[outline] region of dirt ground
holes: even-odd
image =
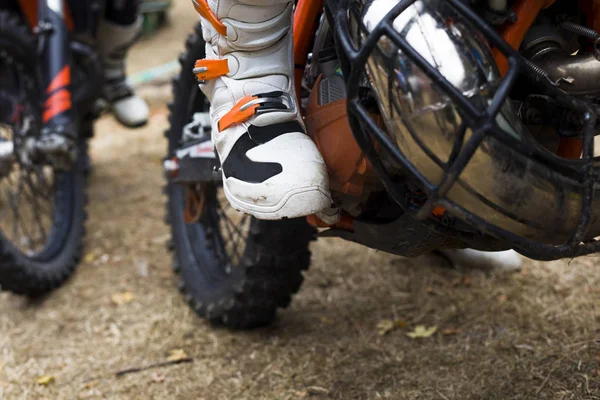
[[[271,399],[485,399],[600,399],[600,274],[597,257],[546,263],[527,261],[522,272],[510,275],[491,275],[453,270],[437,256],[402,259],[336,240],[321,240],[313,245],[313,263],[301,292],[270,328],[248,332],[232,332],[214,328],[197,318],[180,297],[171,270],[171,258],[164,246],[170,235],[164,223],[161,165],[165,144],[161,133],[167,127],[165,102],[169,91],[164,85],[142,88],[154,107],[150,125],[141,131],[127,131],[117,126],[109,116],[100,120],[91,151],[95,168],[89,187],[90,201],[86,256],[77,274],[65,287],[38,303],[0,293],[0,399]],[[189,2],[177,0],[170,26],[151,39],[146,39],[132,52],[132,72],[174,60],[195,20]],[[183,350],[194,362],[145,370],[116,377],[118,371],[166,361],[172,351]],[[438,328],[431,337],[413,339],[406,335],[419,325]],[[394,329],[382,336],[377,325],[386,320],[394,321]],[[41,375],[55,378],[47,386],[36,383]]]

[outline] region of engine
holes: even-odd
[[[352,216],[364,219],[380,217],[381,203],[373,201],[382,190],[413,218],[435,226],[433,230],[468,241],[478,237],[493,237],[536,258],[552,258],[595,251],[588,241],[600,234],[600,197],[595,194],[600,188],[594,180],[593,137],[597,132],[597,101],[600,96],[600,37],[595,28],[600,19],[600,8],[589,1],[574,2],[547,0],[446,0],[442,1],[346,0],[337,15],[337,23],[349,16],[348,32],[338,31],[338,44],[346,54],[345,66],[350,126],[362,153],[356,154],[354,166],[363,165],[362,182],[368,184],[370,167],[382,181],[382,187],[364,185],[358,197],[348,191],[338,193],[340,208],[346,211],[353,198]]]

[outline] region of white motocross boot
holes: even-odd
[[[206,42],[206,59],[197,61],[194,72],[201,83],[201,88],[211,103],[212,139],[221,161],[224,191],[228,200],[235,209],[262,219],[294,218],[313,214],[331,206],[327,171],[323,159],[314,143],[306,134],[296,101],[293,76],[292,29],[293,0],[192,0],[201,17],[204,38]]]
[[[115,116],[120,123],[131,128],[143,126],[147,123],[149,114],[148,106],[143,99],[135,95],[134,91],[128,84],[126,79],[125,62],[127,51],[136,40],[141,29],[142,17],[133,24],[128,26],[119,25],[106,20],[100,22],[98,32],[98,50],[103,68],[105,80],[103,90],[103,97],[108,101]]]

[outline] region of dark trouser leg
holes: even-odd
[[[106,20],[119,25],[131,25],[137,20],[139,9],[139,0],[109,0],[106,5],[105,16]]]

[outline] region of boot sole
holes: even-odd
[[[303,217],[317,213],[327,208],[331,207],[332,200],[329,194],[324,192],[322,188],[318,186],[314,186],[299,188],[293,191],[287,192],[277,204],[270,206],[262,206],[259,204],[252,204],[241,200],[232,195],[227,188],[225,180],[223,186],[226,197],[233,208],[242,213],[251,215],[260,220],[278,220],[288,218],[294,218]]]

